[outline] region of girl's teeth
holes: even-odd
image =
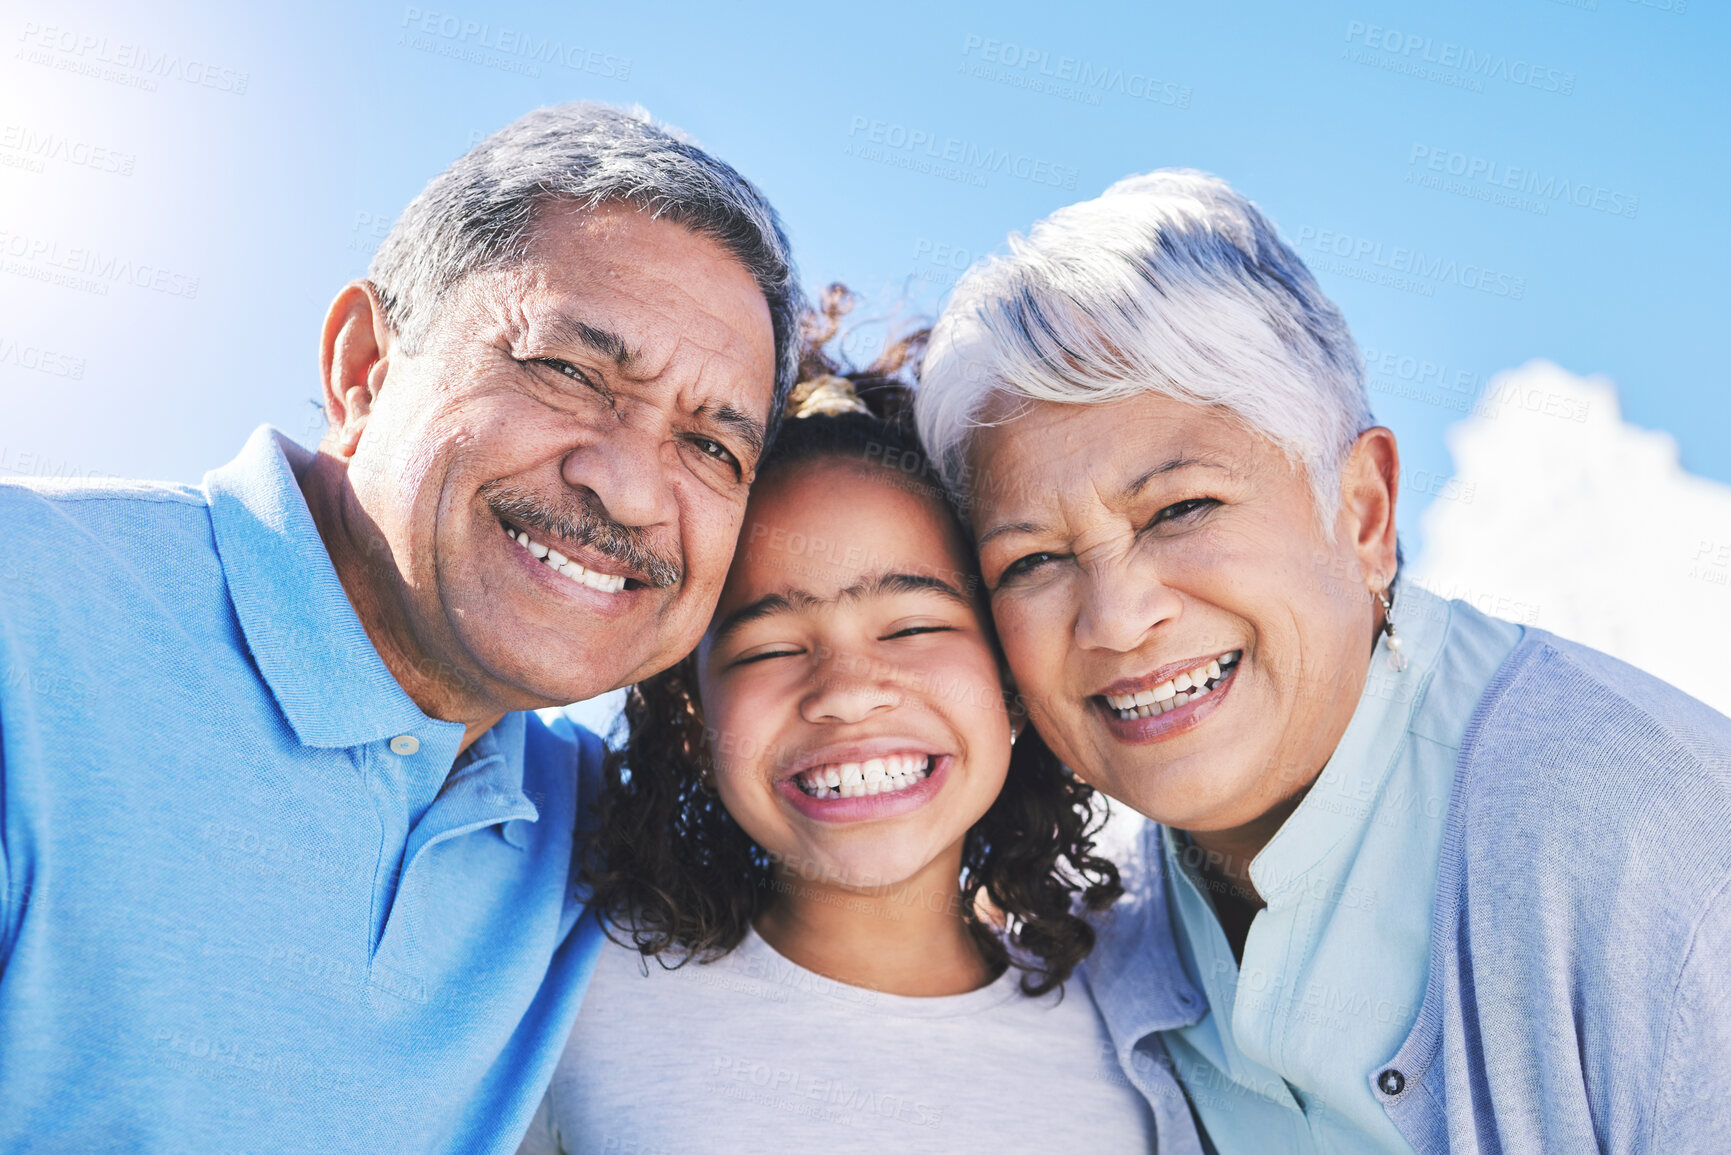
[[[930,774],[930,759],[925,755],[907,754],[867,760],[862,763],[848,763],[823,766],[804,771],[795,780],[800,789],[809,796],[830,799],[867,796],[892,793],[908,788]]]

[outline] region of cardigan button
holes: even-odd
[[[1398,1096],[1404,1091],[1406,1084],[1406,1079],[1403,1073],[1397,1069],[1389,1068],[1380,1073],[1377,1080],[1378,1087],[1384,1094],[1391,1097]]]

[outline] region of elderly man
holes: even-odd
[[[775,425],[796,364],[797,292],[784,236],[769,204],[731,168],[640,118],[595,105],[540,110],[491,137],[433,181],[403,214],[369,272],[338,295],[324,325],[321,362],[329,431],[314,454],[265,427],[202,484],[0,485],[0,525],[19,580],[0,586],[0,1150],[479,1152],[514,1149],[566,1039],[598,942],[569,879],[580,779],[600,757],[592,735],[551,732],[527,711],[585,698],[663,669],[697,642],[725,576],[756,459]]]
[[[922,435],[966,500],[1005,653],[1040,734],[1078,775],[1152,819],[1139,887],[1106,929],[1090,973],[1126,1072],[1160,1113],[1176,1111],[1173,1074],[1220,1152],[1731,1151],[1731,796],[1731,720],[1612,658],[1397,582],[1398,447],[1369,412],[1358,353],[1342,316],[1259,211],[1216,178],[1169,170],[1122,181],[1097,200],[1062,209],[961,283],[933,335],[918,406]]]

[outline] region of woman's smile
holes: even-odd
[[[1244,652],[1239,648],[1194,664],[1178,663],[1176,675],[1169,665],[1144,678],[1118,682],[1088,699],[1089,706],[1118,740],[1136,744],[1161,740],[1194,728],[1218,709],[1233,683]]]

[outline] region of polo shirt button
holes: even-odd
[[[392,752],[402,756],[410,756],[416,754],[421,746],[418,739],[412,735],[405,734],[392,738],[389,745]]]
[[[1400,1070],[1389,1068],[1380,1073],[1377,1080],[1379,1089],[1386,1095],[1391,1097],[1398,1096],[1404,1091],[1406,1080],[1404,1075]]]

